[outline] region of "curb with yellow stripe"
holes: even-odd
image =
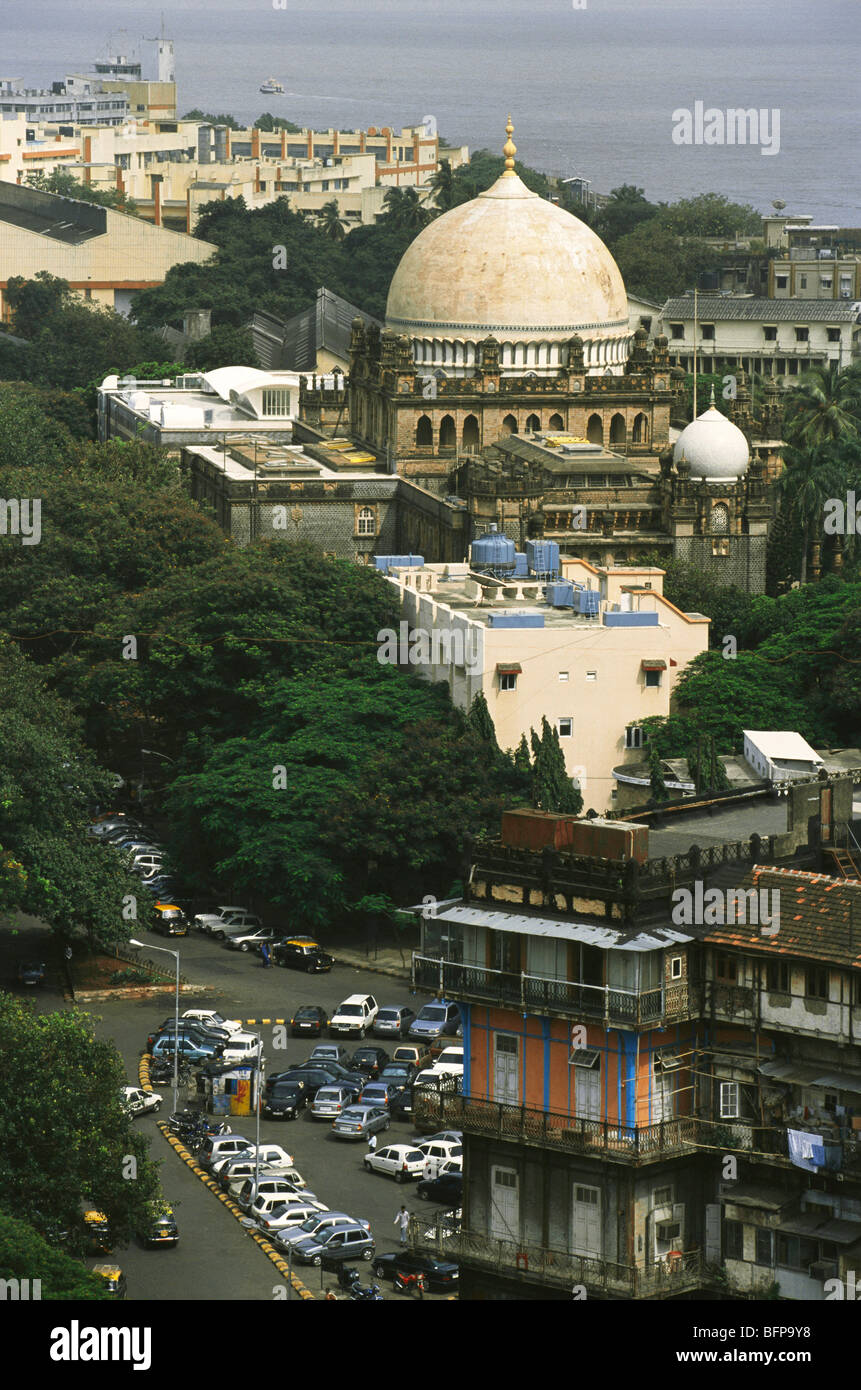
[[[165,1138],[178,1155],[218,1198],[238,1221],[245,1221],[245,1215],[235,1202],[221,1189],[215,1181],[198,1163],[194,1156],[171,1131],[165,1121],[157,1121],[157,1125]],[[279,1271],[290,1280],[292,1286],[303,1299],[315,1301],[315,1295],[291,1272],[287,1263],[268,1239],[257,1232],[245,1227],[246,1231]],[[151,1091],[149,1054],[143,1054],[139,1066],[139,1083],[142,1089]]]

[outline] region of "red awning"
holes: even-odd
[[[666,660],[661,659],[650,658],[648,659],[643,659],[641,663],[641,669],[645,671],[656,670],[665,670],[667,666]]]
[[[522,673],[522,668],[520,664],[511,662],[509,663],[501,663],[497,664],[496,669],[498,675],[506,675],[511,674],[518,675]]]

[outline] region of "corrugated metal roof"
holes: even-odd
[[[777,300],[764,298],[735,299],[727,297],[708,298],[700,295],[697,301],[697,321],[759,320],[802,324],[808,321],[836,322],[852,322],[858,320],[858,314],[850,302],[831,300],[805,300],[795,299]],[[661,312],[665,320],[692,320],[694,316],[694,301],[692,297],[668,299]]]
[[[633,951],[652,951],[668,945],[689,942],[693,937],[668,928],[658,928],[634,933],[617,928],[609,928],[586,922],[574,922],[564,919],[494,911],[464,904],[435,914],[435,920],[465,925],[482,926],[489,929],[536,936],[576,941],[606,949],[623,949]]]
[[[348,360],[353,318],[359,317],[368,325],[384,326],[381,322],[322,286],[317,292],[315,304],[285,320],[268,312],[256,311],[252,317],[251,332],[258,359],[271,370],[278,369],[312,372],[316,369],[317,355],[323,349],[344,360]]]

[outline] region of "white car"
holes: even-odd
[[[323,1203],[319,1202],[315,1194],[306,1191],[301,1193],[262,1193],[254,1199],[248,1211],[249,1216],[259,1223],[262,1219],[271,1217],[276,1210],[280,1212],[284,1207],[309,1206],[318,1211],[324,1211],[329,1210]]]
[[[329,1030],[331,1035],[356,1035],[363,1038],[365,1033],[374,1023],[379,1007],[374,997],[370,995],[355,994],[350,996],[339,1005],[329,1022]]]
[[[370,1224],[367,1220],[351,1218],[347,1213],[336,1211],[329,1211],[325,1213],[317,1213],[308,1217],[301,1225],[285,1229],[276,1238],[276,1243],[283,1248],[296,1244],[310,1235],[321,1235],[334,1226],[355,1221],[370,1232]]]
[[[198,1021],[210,1027],[222,1029],[232,1034],[242,1032],[243,1028],[242,1021],[235,1019],[231,1020],[225,1019],[217,1011],[201,1009],[192,1009],[185,1012],[181,1017]]]
[[[145,1113],[158,1111],[162,1103],[162,1095],[152,1091],[147,1091],[131,1086],[124,1086],[121,1091],[121,1101],[128,1114],[133,1118]]]
[[[443,1163],[452,1160],[459,1160],[462,1167],[463,1148],[461,1144],[445,1140],[432,1140],[428,1141],[419,1141],[415,1147],[424,1154],[426,1161],[424,1176],[438,1176]]]
[[[193,920],[196,928],[206,934],[211,934],[213,927],[219,930],[223,929],[226,923],[236,915],[243,914],[248,911],[245,907],[233,905],[219,905],[215,913],[196,914]]]
[[[462,1075],[464,1067],[464,1055],[463,1048],[459,1046],[449,1046],[444,1049],[433,1063],[429,1070],[433,1073],[444,1075]]]
[[[256,1035],[238,1032],[230,1035],[228,1041],[223,1044],[223,1049],[219,1059],[226,1063],[233,1063],[254,1062],[262,1053],[262,1042]]]
[[[366,1155],[363,1161],[366,1170],[380,1172],[393,1177],[400,1183],[411,1179],[418,1180],[425,1176],[426,1155],[417,1147],[409,1144],[395,1144],[386,1146]]]
[[[253,1182],[256,1172],[259,1172],[261,1182],[268,1179],[283,1180],[283,1174],[271,1172],[267,1165],[261,1164],[258,1171],[254,1160],[246,1160],[242,1158],[235,1158],[219,1168],[218,1178],[220,1186],[234,1198],[239,1198],[245,1185],[249,1181]]]
[[[257,1223],[259,1230],[268,1233],[282,1233],[296,1229],[309,1219],[329,1211],[322,1203],[304,1203],[290,1203],[273,1209],[268,1216],[261,1217]]]
[[[271,1174],[280,1175],[293,1169],[294,1159],[280,1146],[266,1143],[262,1143],[259,1150],[259,1162],[261,1167],[265,1165]],[[237,1155],[226,1154],[212,1162],[211,1168],[212,1173],[216,1175]],[[244,1160],[255,1163],[258,1157],[258,1153],[255,1145],[250,1143],[247,1151],[243,1151],[241,1155]]]

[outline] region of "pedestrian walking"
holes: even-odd
[[[368,1143],[368,1147],[370,1152],[375,1152],[377,1145],[377,1139],[376,1134],[372,1134],[369,1139]]]
[[[394,1220],[394,1224],[400,1227],[401,1234],[400,1239],[401,1245],[406,1246],[407,1242],[407,1233],[409,1221],[409,1214],[405,1205],[402,1205]]]
[[[271,965],[270,953],[269,948],[265,943],[261,948],[261,952],[263,967],[268,969]]]

